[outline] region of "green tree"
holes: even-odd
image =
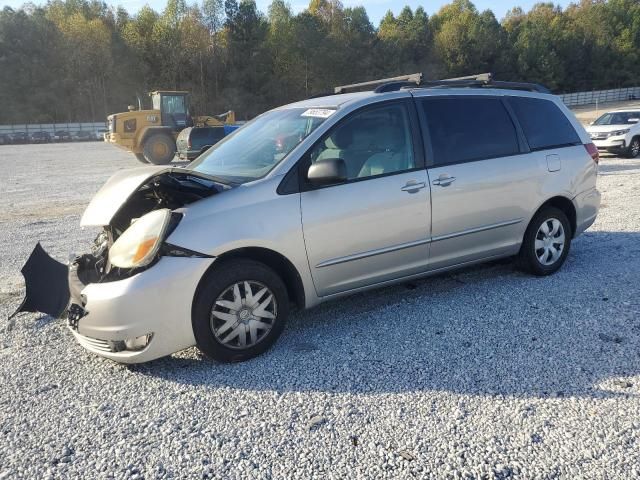
[[[434,42],[436,51],[447,75],[459,76],[492,71],[499,67],[505,39],[501,26],[497,21],[491,11],[486,11],[480,14],[472,3],[468,0],[455,0],[450,4],[445,6],[431,19],[434,32]]]

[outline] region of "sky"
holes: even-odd
[[[387,10],[391,10],[396,16],[404,6],[408,5],[414,9],[421,5],[429,15],[437,12],[440,7],[451,2],[448,0],[432,0],[427,2],[412,0],[342,0],[345,7],[364,6],[373,24],[377,26]],[[472,0],[479,12],[490,8],[499,20],[503,18],[507,11],[516,6],[520,6],[526,11],[541,0]],[[166,0],[106,0],[107,4],[121,5],[131,13],[136,13],[143,5],[148,4],[157,11],[161,11],[166,4]],[[289,0],[293,10],[296,13],[306,8],[309,3],[299,0]],[[25,2],[22,0],[14,0],[4,1],[0,0],[0,7],[8,6],[18,8]],[[266,13],[270,0],[256,0],[259,9]],[[565,6],[569,4],[569,0],[555,0],[555,3]],[[187,3],[201,3],[196,0],[187,0]],[[36,0],[32,3],[43,4],[47,2]]]

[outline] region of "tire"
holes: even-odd
[[[252,260],[238,259],[223,263],[209,272],[203,280],[196,295],[192,312],[192,325],[197,347],[207,356],[217,361],[226,363],[244,361],[262,354],[274,344],[284,329],[289,312],[289,300],[286,287],[282,280],[272,269],[261,263]],[[259,296],[257,302],[252,300],[252,296]],[[246,283],[252,294],[247,295]],[[241,346],[244,338],[245,346]]]
[[[139,153],[136,153],[134,154],[138,161],[139,161],[144,164],[148,164],[147,160],[146,159],[143,154]]]
[[[143,150],[143,154],[145,158],[149,163],[157,165],[164,165],[170,163],[173,159],[175,155],[176,149],[175,141],[172,138],[165,134],[158,133],[150,136],[144,143]]]
[[[518,262],[520,268],[538,276],[546,276],[554,273],[563,265],[569,252],[572,235],[572,230],[567,217],[562,211],[554,207],[543,207],[532,219],[526,231],[519,255]],[[551,233],[556,230],[554,235],[545,235],[543,224],[546,224],[547,231]],[[562,242],[553,240],[559,240],[562,235]]]
[[[631,142],[625,153],[626,158],[637,158],[640,153],[640,137],[635,137],[633,138],[632,138]]]

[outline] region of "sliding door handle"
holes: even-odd
[[[439,177],[439,178],[433,181],[432,184],[435,185],[444,187],[448,186],[456,180],[456,177]]]
[[[409,193],[413,193],[418,191],[426,187],[426,183],[424,182],[418,182],[413,180],[409,180],[405,185],[406,186],[401,187],[401,190]]]

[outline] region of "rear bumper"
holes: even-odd
[[[115,133],[106,133],[104,137],[104,141],[128,151],[134,151],[136,146],[134,143],[134,139],[128,139],[122,138],[121,134]]]
[[[599,210],[601,199],[601,193],[595,188],[577,195],[573,200],[576,211],[576,232],[573,233],[575,238],[589,228],[594,222],[597,216]]]

